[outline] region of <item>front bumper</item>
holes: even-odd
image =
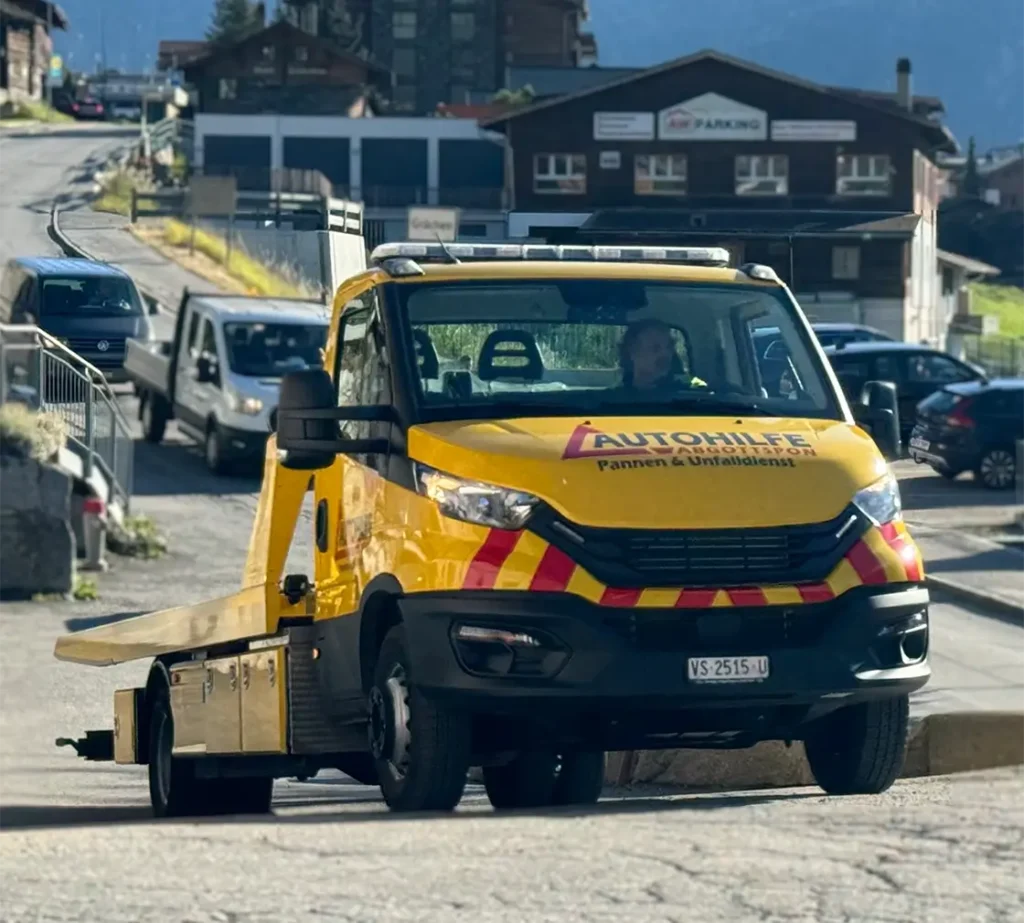
[[[699,726],[716,731],[748,722],[760,723],[759,737],[787,736],[765,729],[804,722],[839,707],[875,697],[909,694],[928,682],[928,590],[916,583],[856,588],[829,602],[791,606],[733,607],[698,609],[621,609],[599,606],[569,594],[475,591],[409,594],[400,600],[413,677],[423,692],[474,713],[523,717],[599,719],[609,730],[619,716],[633,722],[635,734],[621,726],[613,744],[628,747],[651,732],[641,716],[659,714],[652,724],[670,731]],[[769,677],[755,682],[696,683],[687,678],[688,657],[768,657]],[[533,636],[541,645],[527,648],[457,638],[461,625],[500,629]]]
[[[225,456],[237,460],[246,460],[256,458],[262,459],[265,455],[267,441],[270,432],[257,430],[249,430],[221,425],[220,429],[222,438],[222,450]]]
[[[958,473],[972,468],[977,460],[977,449],[965,434],[953,434],[918,425],[912,432],[907,444],[908,455],[918,464],[928,464],[938,469]],[[919,442],[918,446],[911,444],[915,440]]]

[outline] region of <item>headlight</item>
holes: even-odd
[[[263,408],[263,403],[261,399],[253,397],[243,397],[233,392],[229,391],[225,395],[228,406],[231,411],[248,415],[256,415],[260,413]]]
[[[871,485],[857,492],[853,499],[853,503],[877,525],[881,525],[902,519],[902,505],[900,492],[896,478],[890,473]]]
[[[421,493],[437,503],[442,513],[452,518],[471,523],[508,530],[518,530],[524,526],[539,499],[528,493],[452,476],[423,465],[415,463],[417,483]]]

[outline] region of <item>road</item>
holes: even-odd
[[[497,818],[473,787],[456,818],[396,821],[383,814],[377,792],[339,777],[277,784],[273,821],[148,824],[145,774],[141,768],[85,764],[53,739],[109,725],[112,690],[143,681],[146,663],[97,670],[56,662],[51,655],[55,636],[102,620],[227,594],[238,586],[259,485],[253,478],[217,479],[206,473],[200,455],[171,434],[171,445],[137,445],[135,510],[150,515],[168,536],[171,552],[156,563],[114,558],[95,602],[4,604],[0,624],[0,872],[4,885],[2,920],[244,921],[329,920],[491,921],[680,920],[699,906],[704,920],[1010,921],[1024,914],[1024,889],[1019,874],[1022,780],[1018,773],[901,783],[879,799],[826,800],[814,790],[705,798],[643,793],[584,812]],[[1008,708],[1021,700],[1024,660],[1018,629],[945,604],[934,607],[933,680],[914,709]],[[74,165],[119,143],[115,134],[84,130],[78,137],[0,138],[0,260],[14,254],[55,252],[45,232],[49,201],[83,173]],[[309,521],[296,544],[292,569],[310,571]]]

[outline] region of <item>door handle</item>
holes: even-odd
[[[326,553],[328,549],[328,500],[322,499],[317,503],[315,524],[316,544],[318,550],[322,553]]]

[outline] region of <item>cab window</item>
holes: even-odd
[[[754,287],[616,280],[565,279],[439,282],[387,287],[411,329],[420,359],[419,400],[430,415],[439,418],[496,415],[502,413],[569,415],[600,409],[625,415],[671,412],[733,413],[742,408],[753,413],[835,417],[840,415],[819,363],[797,325],[795,310],[782,293]],[[767,375],[762,367],[764,335],[769,332],[786,346],[789,376]],[[421,357],[426,351],[431,355],[428,375]]]
[[[939,353],[919,353],[907,357],[906,370],[906,379],[908,383],[916,384],[927,383],[946,383],[970,380],[975,377],[969,370],[962,366],[950,357]]]

